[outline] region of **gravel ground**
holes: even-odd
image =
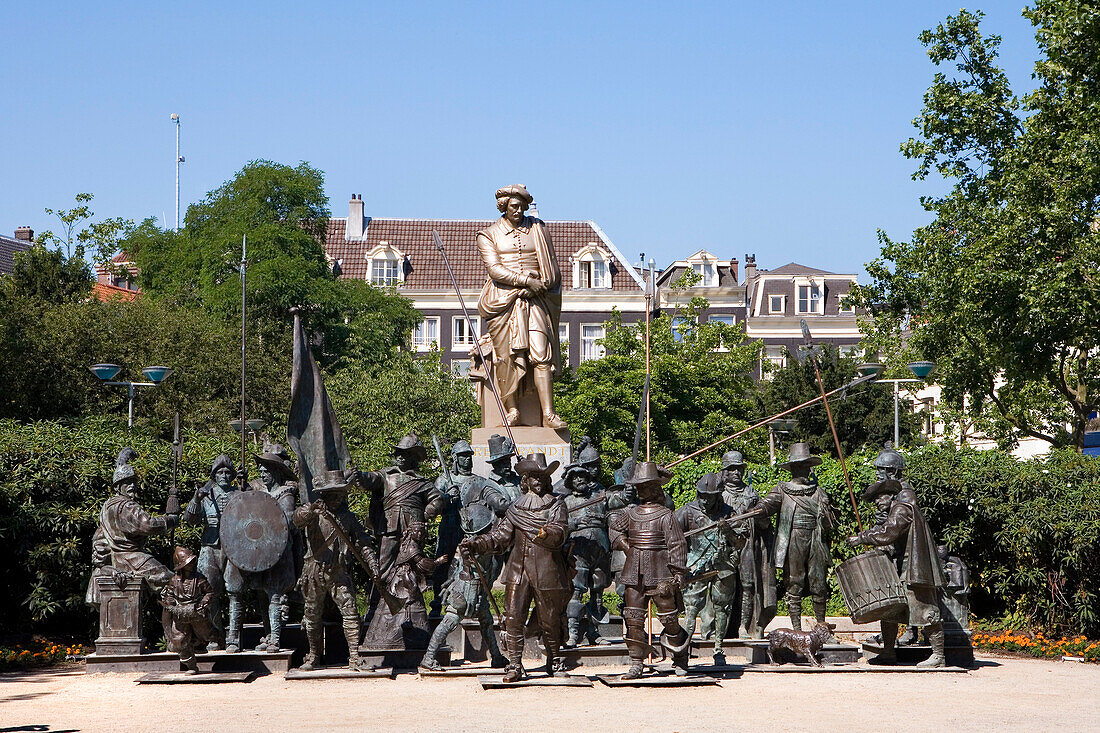
[[[673,688],[608,688],[597,681],[592,688],[534,688],[482,691],[475,678],[443,679],[402,675],[395,679],[287,681],[277,676],[262,677],[246,684],[198,685],[136,685],[138,674],[88,675],[79,670],[0,675],[0,731],[157,731],[346,731],[561,731],[693,731],[727,730],[961,731],[1045,730],[1100,731],[1100,666],[986,656],[981,667],[967,674],[782,674],[750,673],[723,681],[721,687]]]

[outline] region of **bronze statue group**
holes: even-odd
[[[534,453],[517,461],[510,439],[496,434],[489,440],[487,476],[473,473],[473,447],[456,441],[442,475],[434,480],[419,473],[428,451],[414,434],[392,445],[393,464],[380,471],[329,470],[311,478],[312,488],[300,491],[292,460],[277,444],[254,456],[258,476],[250,482],[225,454],[213,460],[209,479],[182,509],[171,501],[166,515],[152,516],[137,503],[139,483],[130,448],[120,454],[113,476],[114,495],[104,503],[93,541],[93,578],[86,600],[96,604],[96,577],[139,578],[161,604],[165,641],[187,670],[197,671],[197,650],[240,652],[245,591],[258,591],[266,602],[265,633],[256,650],[279,652],[292,597],[303,602],[302,626],[308,647],[301,669],[318,667],[323,646],[322,615],[330,598],[339,613],[353,671],[365,667],[359,648],[423,650],[420,669],[441,671],[440,650],[463,619],[478,621],[492,667],[504,668],[504,682],[528,678],[523,659],[526,639],[539,637],[548,676],[564,675],[561,649],[610,643],[601,632],[610,622],[603,594],[614,585],[621,598],[623,638],[631,662],[626,681],[648,675],[647,656],[666,653],[677,676],[687,673],[693,635],[712,640],[716,665],[724,663],[723,642],[729,635],[761,640],[777,612],[778,588],[783,587],[792,630],[773,639],[810,655],[832,636],[825,618],[831,568],[830,537],[835,521],[827,496],[812,472],[820,461],[805,444],[794,444],[783,467],[792,476],[761,498],[747,482],[745,458],[735,449],[722,455],[720,470],[699,479],[695,498],[678,509],[663,488],[673,475],[655,462],[625,463],[608,489],[600,483],[601,458],[587,437],[554,484],[558,463]],[[944,666],[944,616],[966,616],[945,590],[953,581],[903,473],[904,457],[888,447],[876,458],[876,480],[863,495],[878,508],[875,526],[848,539],[849,544],[877,547],[872,556],[895,570],[903,599],[881,612],[881,662],[893,663],[900,624],[924,630],[932,651],[924,666]],[[182,522],[200,527],[199,551],[176,546],[169,568],[143,548],[147,536],[167,532]],[[349,508],[348,495],[354,488],[368,493],[370,514],[364,521]],[[370,579],[367,613],[361,614],[355,565]],[[810,596],[816,628],[802,633],[802,598]],[[428,526],[439,518],[435,550],[427,552]],[[501,608],[491,593],[495,583],[504,586]],[[650,635],[652,614],[661,630],[655,646]],[[433,591],[430,610],[424,594]]]

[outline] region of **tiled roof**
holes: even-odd
[[[126,301],[133,301],[140,297],[141,292],[137,290],[130,290],[112,285],[96,282],[92,288],[91,295],[101,301],[119,300]]]
[[[772,270],[758,270],[758,274],[763,275],[830,275],[837,274],[831,272],[798,264],[793,262]]]
[[[0,274],[11,274],[14,264],[14,255],[19,252],[25,251],[31,247],[33,243],[23,240],[19,240],[5,236],[0,236]]]
[[[441,256],[435,246],[431,236],[433,229],[439,233],[460,286],[464,290],[479,289],[486,280],[486,271],[476,248],[476,234],[496,220],[451,220],[370,218],[362,240],[345,241],[347,218],[331,218],[329,222],[325,245],[327,256],[341,262],[342,277],[365,279],[368,272],[367,254],[384,241],[407,257],[402,290],[449,290],[452,286]],[[612,289],[620,291],[639,290],[640,286],[631,274],[631,265],[605,241],[594,223],[582,221],[546,221],[562,272],[564,289],[570,289],[572,284],[572,269],[569,257],[591,242],[609,249],[615,261],[611,263]]]

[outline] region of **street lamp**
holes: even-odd
[[[787,434],[793,431],[797,426],[798,422],[796,418],[778,418],[768,423],[769,437],[769,448],[770,464],[775,466],[775,456],[776,444],[775,433]]]
[[[258,436],[267,424],[263,419],[247,419],[244,423],[246,434],[250,433],[253,436],[254,444],[258,444]],[[240,419],[235,419],[228,422],[230,426],[236,434],[240,435],[242,432],[242,424]]]
[[[900,410],[900,384],[918,382],[923,383],[928,376],[935,369],[935,363],[930,361],[914,361],[907,365],[910,371],[915,375],[916,379],[877,379],[877,383],[889,383],[893,385],[894,405],[894,447],[897,448],[900,442],[899,414]],[[883,364],[876,362],[867,362],[858,366],[857,371],[864,376],[871,374],[880,374],[885,368]]]
[[[145,382],[121,381],[112,381],[122,369],[119,365],[104,363],[91,365],[90,369],[97,378],[106,386],[122,386],[128,389],[128,427],[133,427],[133,422],[135,387],[156,387],[174,371],[168,366],[152,366],[146,367],[141,371],[149,381]]]

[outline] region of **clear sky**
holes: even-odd
[[[910,136],[933,70],[916,35],[959,9],[955,2],[625,3],[269,2],[5,3],[0,12],[5,48],[0,65],[0,231],[10,236],[16,226],[52,227],[43,207],[68,208],[77,192],[92,192],[96,215],[174,220],[174,130],[169,113],[182,115],[182,207],[215,188],[251,159],[309,163],[325,172],[332,215],[345,216],[350,193],[361,193],[368,216],[485,219],[496,216],[492,192],[515,181],[529,186],[545,219],[594,219],[629,259],[644,251],[662,265],[704,247],[725,258],[756,252],[759,267],[773,268],[791,261],[849,274],[877,255],[876,228],[902,239],[927,218],[917,199],[937,184],[911,182],[912,163],[902,158],[897,145]],[[1001,60],[1017,89],[1029,88],[1036,52],[1032,28],[1020,15],[1021,1],[983,0],[986,31],[1004,36]]]

